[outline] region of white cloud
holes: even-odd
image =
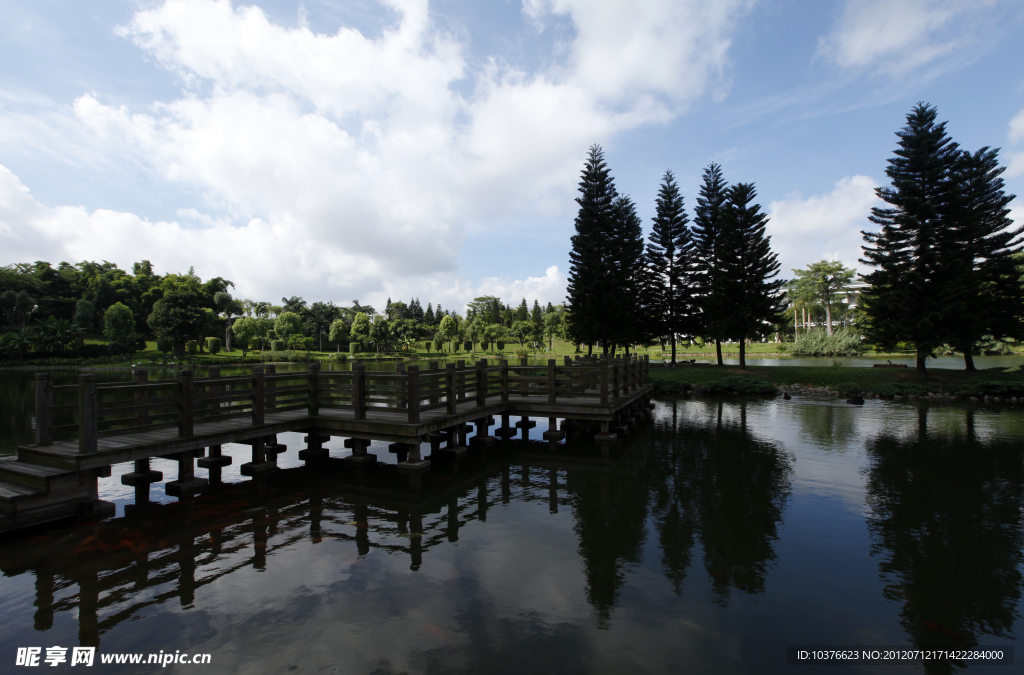
[[[841,16],[831,33],[819,39],[818,53],[846,68],[867,68],[892,75],[900,75],[953,54],[968,46],[986,42],[986,37],[1001,16],[1000,9],[1013,7],[1011,0],[848,0]]]
[[[1024,108],[1011,120],[1008,137],[1011,144],[1021,143],[1024,142]]]
[[[123,265],[144,257],[168,271],[195,264],[198,272],[229,277],[254,298],[298,294],[310,299],[373,298],[390,290],[436,287],[438,294],[459,303],[482,293],[564,298],[564,279],[556,272],[520,280],[458,281],[458,256],[468,232],[507,228],[510,222],[571,210],[577,173],[587,147],[628,129],[669,119],[723,80],[730,33],[749,0],[712,3],[659,0],[628,9],[568,0],[527,2],[523,9],[541,21],[552,13],[570,19],[577,31],[571,48],[539,72],[527,73],[483,55],[484,65],[468,64],[467,43],[435,28],[425,0],[383,0],[397,19],[376,38],[342,26],[335,34],[314,33],[301,21],[296,28],[276,24],[258,7],[235,5],[227,0],[168,0],[135,14],[118,32],[181,81],[180,96],[131,107],[107,104],[105,92],[82,93],[72,104],[76,123],[84,126],[108,155],[96,165],[127,160],[206,201],[176,205],[180,223],[153,222],[134,214],[39,205],[12,175],[22,198],[11,198],[27,211],[10,217],[63,237],[45,257],[109,259]],[[22,259],[9,248],[0,263]]]
[[[858,262],[863,241],[861,231],[872,229],[873,225],[867,220],[872,208],[880,203],[873,190],[877,184],[871,177],[856,175],[839,180],[831,193],[806,198],[796,195],[771,203],[768,208],[770,221],[766,229],[772,240],[772,247],[779,255],[781,266],[780,275],[787,278],[792,275],[791,269],[800,269],[813,262],[823,259],[839,260],[847,266],[865,270]]]

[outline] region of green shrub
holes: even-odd
[[[520,357],[524,357],[528,356],[529,352],[529,350],[524,348],[516,348],[515,351],[516,356]]]
[[[284,340],[276,339],[271,341],[271,351],[275,352],[284,351],[286,348],[286,344]]]
[[[197,354],[199,350],[199,346],[197,340],[188,340],[185,344],[185,350],[187,354],[192,355]]]
[[[220,338],[214,337],[206,337],[205,342],[206,350],[211,354],[216,354],[221,351],[222,341]]]
[[[156,342],[157,350],[161,353],[165,355],[173,351],[174,346],[173,341],[169,338],[158,338]]]
[[[306,352],[299,351],[291,353],[288,357],[289,362],[301,363],[305,363],[310,361],[310,354]]]
[[[505,342],[501,340],[497,340],[496,343],[497,350],[500,351],[504,350],[505,344]]]
[[[358,340],[354,340],[349,342],[349,351],[350,355],[356,355],[360,350],[361,344]]]
[[[838,328],[830,336],[823,330],[814,330],[800,334],[793,345],[792,354],[800,356],[852,356],[860,353],[862,346],[859,333],[852,329],[846,328]]]
[[[465,341],[464,346],[464,351],[468,352],[472,351],[473,347],[473,342],[471,341]]]
[[[430,340],[424,342],[424,346],[427,354],[430,354],[431,350],[432,341]]]
[[[706,383],[698,387],[698,391],[703,394],[777,394],[777,389],[773,384],[754,377],[738,376],[728,376],[721,379]]]

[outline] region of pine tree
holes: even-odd
[[[432,303],[428,302],[428,307],[424,315],[423,321],[426,326],[432,326],[436,323],[434,311],[432,305]]]
[[[649,323],[645,318],[648,314],[644,305],[643,290],[648,284],[644,256],[644,244],[641,219],[636,212],[636,206],[628,196],[623,195],[616,198],[613,204],[613,224],[609,249],[611,259],[610,274],[605,281],[611,285],[606,295],[606,317],[608,322],[607,331],[603,339],[605,353],[607,353],[609,338],[613,344],[623,344],[628,354],[629,345],[646,341],[651,333]]]
[[[526,300],[524,296],[521,302],[516,311],[515,316],[515,321],[527,321],[530,317],[528,305]]]
[[[676,363],[676,340],[678,335],[693,335],[693,298],[691,284],[693,276],[693,243],[688,225],[689,220],[684,205],[684,198],[680,193],[671,171],[666,170],[656,203],[656,215],[653,219],[654,225],[647,244],[646,259],[650,275],[644,294],[648,314],[652,319],[651,335],[659,337],[667,336],[671,343],[671,363]]]
[[[885,348],[892,348],[901,341],[914,343],[917,353],[917,371],[926,373],[926,359],[936,347],[957,339],[950,331],[951,320],[963,311],[961,304],[967,299],[950,274],[956,265],[948,243],[954,200],[953,173],[960,151],[946,134],[945,123],[936,124],[936,109],[919,102],[907,117],[907,124],[897,134],[900,140],[886,170],[892,186],[876,188],[876,194],[890,206],[886,208],[874,207],[869,220],[881,227],[877,232],[862,232],[865,239],[863,262],[877,269],[864,277],[871,287],[862,294],[860,304],[865,317],[861,327],[867,339]]]
[[[575,340],[588,345],[588,354],[592,353],[593,345],[596,341],[608,338],[610,331],[606,303],[611,287],[608,277],[611,271],[610,250],[610,233],[613,227],[613,206],[617,193],[600,146],[594,145],[590,147],[578,190],[581,195],[575,199],[580,208],[575,220],[576,233],[572,238],[567,289],[567,306],[570,324],[569,329]]]
[[[530,315],[531,320],[540,331],[543,325],[543,313],[538,300],[535,299]]]
[[[1021,318],[1019,309],[1024,301],[1024,289],[1018,281],[1014,255],[1020,252],[1024,225],[1014,228],[1010,219],[1008,205],[1015,197],[1004,193],[1001,175],[1006,169],[998,163],[998,150],[985,147],[972,154],[963,150],[957,159],[953,173],[953,200],[949,225],[940,236],[947,259],[944,283],[955,295],[955,305],[949,315],[949,326],[953,345],[964,354],[966,370],[976,370],[972,355],[974,344],[987,335],[998,337],[1020,337],[1022,333]]]
[[[771,249],[769,236],[764,233],[768,217],[760,211],[760,205],[752,203],[756,196],[754,184],[738,183],[727,190],[728,201],[723,213],[719,259],[722,278],[722,299],[731,309],[725,328],[729,336],[740,342],[740,367],[745,368],[745,348],[747,339],[760,335],[768,324],[773,325],[782,322],[780,290],[784,282],[776,278],[780,267],[777,256]]]
[[[715,341],[718,365],[723,365],[721,342],[729,309],[722,299],[722,289],[723,277],[720,264],[722,219],[725,208],[728,185],[722,177],[721,166],[712,162],[703,173],[703,184],[700,189],[693,222],[694,262],[695,285],[697,293],[697,302],[700,312],[699,319],[701,332]]]

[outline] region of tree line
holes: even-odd
[[[44,357],[54,355],[98,356],[110,352],[130,355],[145,347],[145,339],[155,339],[159,350],[179,357],[189,352],[260,349],[343,349],[353,352],[411,350],[418,340],[438,352],[483,349],[509,341],[538,348],[543,342],[564,337],[564,306],[543,306],[535,299],[531,308],[524,297],[518,306],[511,306],[495,296],[480,296],[468,305],[464,316],[429,302],[425,310],[417,297],[408,302],[388,300],[382,313],[356,299],[348,306],[337,305],[332,301],[310,303],[298,296],[282,298],[280,304],[236,298],[232,296],[233,282],[218,276],[204,282],[191,268],[187,274],[157,275],[146,259],[126,271],[109,262],[60,263],[56,268],[46,262],[0,266],[0,353],[6,358]],[[105,336],[109,346],[85,345],[86,337]]]
[[[704,170],[691,225],[682,195],[671,171],[666,171],[657,197],[652,231],[645,245],[641,220],[630,197],[618,193],[600,145],[592,145],[582,173],[576,201],[579,206],[571,248],[567,306],[570,336],[587,347],[590,355],[598,344],[606,354],[621,346],[659,341],[671,343],[671,363],[676,362],[677,340],[714,340],[719,365],[723,364],[721,341],[739,341],[741,367],[746,367],[745,350],[747,339],[758,339],[772,332],[782,320],[782,279],[777,278],[780,265],[764,229],[768,219],[757,202],[754,183],[726,184],[720,165],[713,163]]]

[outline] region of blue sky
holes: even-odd
[[[962,147],[1000,146],[1009,192],[1024,194],[1024,4],[1016,0],[646,0],[640,3],[581,0],[330,0],[235,2],[227,0],[0,1],[0,262],[110,260],[125,268],[149,258],[160,273],[188,271],[231,278],[238,297],[274,300],[286,295],[339,302],[418,298],[458,309],[478,294],[556,302],[563,300],[578,178],[589,144],[602,144],[620,192],[633,196],[648,229],[663,171],[674,171],[691,214],[703,167],[717,161],[729,182],[755,182],[784,271],[827,257],[856,266],[866,219],[906,114],[917,101],[931,102]],[[1014,218],[1024,218],[1024,198],[1014,201]]]

